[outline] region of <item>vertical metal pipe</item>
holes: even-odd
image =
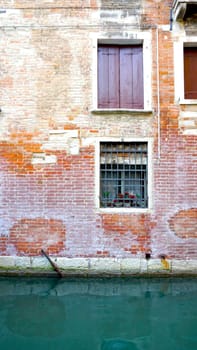
[[[171,8],[170,13],[170,31],[172,31],[173,27],[173,12]]]
[[[157,122],[158,140],[158,160],[160,160],[161,152],[161,129],[160,112],[160,87],[159,70],[159,34],[158,25],[156,28],[156,58],[157,72],[156,76],[157,76],[156,80],[157,78],[157,118],[158,122]]]

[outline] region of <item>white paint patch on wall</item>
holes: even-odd
[[[55,164],[57,161],[57,157],[54,155],[47,155],[44,153],[34,153],[32,159],[31,163],[34,165],[37,164]]]
[[[50,130],[49,132],[49,136],[47,141],[43,143],[42,149],[45,150],[64,150],[68,152],[69,154],[73,155],[77,155],[79,152],[79,145],[80,147],[78,135],[78,130]]]

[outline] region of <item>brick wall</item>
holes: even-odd
[[[195,259],[197,243],[196,174],[196,127],[188,134],[183,132],[180,122],[181,113],[179,104],[174,101],[174,43],[179,37],[179,30],[170,31],[169,21],[171,1],[138,0],[134,2],[126,1],[89,0],[83,1],[44,1],[16,0],[14,1],[1,1],[1,8],[6,9],[0,13],[1,53],[0,83],[1,87],[0,102],[1,111],[0,122],[0,255],[38,256],[43,247],[51,254],[66,257],[144,257],[146,252],[150,252],[153,258],[163,254],[170,258],[183,259]],[[107,114],[91,113],[94,106],[96,79],[96,40],[100,38],[110,38],[119,39],[133,38],[133,32],[149,32],[151,39],[152,110],[149,114],[141,113],[113,113]],[[153,141],[151,190],[152,206],[148,211],[101,211],[96,205],[97,197],[97,142],[103,137],[141,139],[145,138]],[[160,103],[160,114],[157,108]]]

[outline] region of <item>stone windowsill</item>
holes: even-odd
[[[197,105],[197,99],[183,99],[179,101],[179,104],[182,105]]]
[[[118,207],[120,208],[98,208],[98,212],[100,212],[102,214],[115,214],[129,213],[127,214],[132,213],[136,214],[138,213],[140,214],[145,213],[149,213],[151,212],[151,208],[130,208],[132,207],[128,208]]]

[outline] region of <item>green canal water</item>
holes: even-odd
[[[127,278],[101,279],[93,279],[13,278],[0,278],[0,350],[31,350],[35,349],[50,350],[197,350],[197,279],[170,279],[166,278],[156,279]]]

